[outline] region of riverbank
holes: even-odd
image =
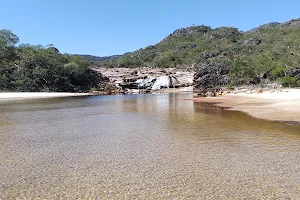
[[[227,95],[216,97],[199,97],[194,98],[194,102],[202,102],[213,103],[218,106],[224,107],[228,107],[229,110],[233,110],[240,111],[244,112],[256,118],[275,121],[291,121],[300,122],[300,89],[284,89],[279,91],[258,91],[253,92],[249,90],[240,92],[225,94]]]
[[[22,99],[26,99],[45,98],[50,98],[63,97],[67,97],[84,96],[88,96],[92,94],[88,93],[67,93],[49,92],[0,92],[0,100],[9,100]]]

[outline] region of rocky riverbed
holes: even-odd
[[[109,83],[104,84],[102,90],[108,93],[140,93],[163,92],[167,92],[174,91],[172,92],[181,91],[192,91],[193,80],[194,72],[186,70],[171,68],[163,69],[142,67],[144,68],[99,68],[93,69],[99,72],[105,77],[109,78]]]

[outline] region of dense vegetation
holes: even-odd
[[[0,30],[0,91],[47,91],[70,92],[81,92],[90,90],[92,88],[97,87],[97,85],[102,79],[101,74],[98,74],[89,68],[89,62],[80,57],[68,55],[67,54],[63,55],[52,45],[48,45],[47,47],[39,46],[34,46],[26,44],[16,45],[19,41],[19,38],[9,30]]]
[[[160,42],[158,44],[141,49],[134,52],[125,54],[119,58],[105,60],[101,62],[101,67],[160,67],[164,68],[169,67],[176,67],[180,68],[193,67],[197,67],[206,64],[220,62],[230,63],[231,68],[229,73],[232,84],[247,84],[250,80],[264,77],[268,81],[275,81],[283,83],[286,86],[300,86],[300,18],[283,23],[272,23],[266,24],[246,32],[239,31],[237,28],[229,27],[212,28],[208,26],[194,26],[177,30]],[[299,75],[297,73],[298,69]]]

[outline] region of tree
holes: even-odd
[[[258,80],[257,81],[257,77],[254,71],[254,68],[250,66],[248,66],[248,63],[244,61],[240,58],[239,58],[234,61],[233,65],[230,69],[229,73],[231,81],[232,84],[234,85],[253,84],[257,84]]]
[[[2,43],[4,42],[6,46],[10,46],[9,47],[16,45],[19,41],[19,38],[9,30],[3,29],[1,30],[0,31],[0,42]]]
[[[98,82],[102,81],[98,74],[89,68],[90,66],[89,62],[80,57],[60,54],[57,48],[52,45],[48,45],[44,47],[40,45],[35,46],[28,44],[22,44],[17,47],[15,46],[20,39],[10,31],[6,30],[0,30],[0,90],[9,91],[48,91],[71,92],[80,92],[87,91],[93,88],[97,87]]]

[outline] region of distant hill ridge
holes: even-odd
[[[167,67],[166,63],[162,63],[163,58],[158,58],[164,56],[164,52],[168,52],[169,55],[174,54],[170,57],[175,57],[175,60],[179,60],[181,56],[179,52],[184,50],[193,49],[197,49],[196,52],[190,52],[194,55],[200,55],[207,50],[212,48],[208,45],[208,49],[202,48],[200,51],[197,47],[201,46],[203,42],[207,41],[208,42],[214,39],[217,40],[224,40],[230,38],[236,40],[236,44],[240,43],[251,44],[245,36],[248,36],[255,45],[259,39],[263,44],[267,40],[261,40],[263,32],[269,32],[271,35],[276,30],[293,29],[290,31],[296,30],[300,28],[300,17],[283,23],[275,22],[271,22],[252,29],[245,32],[240,31],[236,28],[232,27],[220,27],[213,29],[209,26],[204,25],[196,26],[192,26],[175,30],[175,31],[158,43],[138,50],[120,55],[115,55],[102,57],[89,55],[74,54],[84,58],[91,62],[100,63],[101,66],[120,67],[131,67],[142,66],[144,65],[150,67]],[[168,63],[173,67],[184,65],[189,65],[198,61],[200,59],[194,58],[197,56],[190,56],[189,61],[186,58],[180,59],[183,62]],[[237,41],[240,39],[246,39],[243,41]],[[256,39],[250,38],[255,36]],[[285,35],[280,40],[286,37]],[[217,51],[216,47],[215,51]]]
[[[300,28],[300,17],[283,23],[275,22],[268,23],[252,29],[249,31],[243,32],[233,27],[219,27],[214,29],[209,26],[201,25],[178,29],[173,32],[160,42],[154,45],[149,46],[121,56],[103,57],[84,56],[90,61],[99,61],[102,66],[119,67],[138,67],[142,66],[155,67],[181,67],[186,65],[190,65],[205,61],[209,61],[209,59],[223,56],[231,60],[235,57],[258,54],[258,52],[266,54],[273,53],[273,47],[278,46],[277,42],[284,47],[287,38],[293,38],[298,32]],[[260,46],[253,47],[253,45],[258,45],[257,41],[259,41]],[[279,48],[277,53],[284,50]],[[265,55],[271,59],[272,55]],[[290,30],[286,34],[286,30]],[[299,40],[295,36],[296,41]],[[248,41],[256,41],[252,43]],[[296,48],[294,51],[298,51]]]
[[[113,59],[117,59],[123,55],[118,55],[106,56],[102,57],[90,55],[78,54],[74,54],[72,55],[82,57],[84,58],[90,62],[100,62]]]

